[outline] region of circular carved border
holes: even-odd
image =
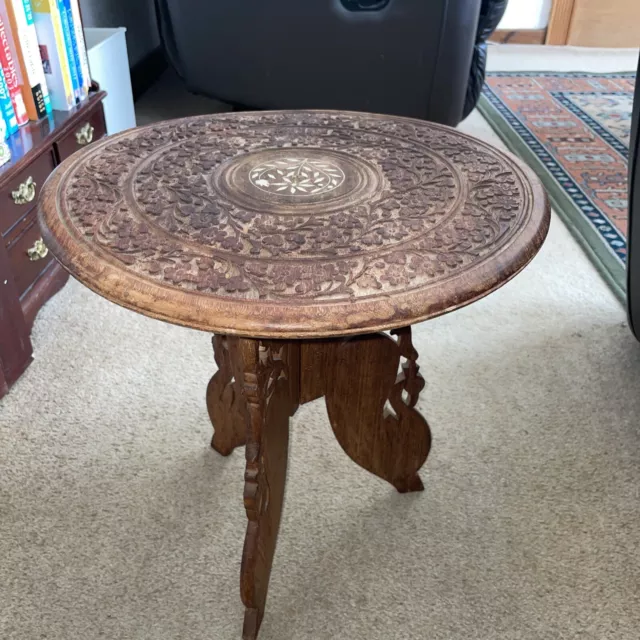
[[[346,335],[409,325],[470,303],[505,283],[527,264],[541,245],[549,225],[549,209],[545,194],[536,176],[512,156],[446,127],[402,118],[335,112],[265,112],[192,118],[142,128],[109,138],[65,161],[48,180],[41,195],[39,214],[46,242],[59,261],[82,282],[113,301],[156,318],[212,332],[262,337],[300,338]],[[356,147],[359,140],[366,142],[368,152],[352,155],[373,168],[386,183],[406,175],[418,175],[425,146],[453,167],[462,180],[450,217],[437,221],[439,185],[436,180],[418,181],[425,209],[413,213],[410,198],[389,216],[394,225],[399,218],[421,224],[435,205],[434,232],[429,238],[409,239],[401,251],[382,249],[378,258],[328,256],[296,266],[275,248],[265,267],[261,247],[253,257],[217,259],[201,240],[185,241],[166,229],[141,218],[131,209],[132,186],[123,187],[132,171],[146,172],[150,185],[160,177],[179,180],[186,174],[196,188],[202,175],[183,173],[173,160],[154,177],[152,169],[142,169],[150,158],[174,149],[190,164],[209,135],[219,147],[227,140],[232,151],[248,129],[282,129],[282,140],[313,128],[333,132],[334,148],[321,149],[325,152]],[[372,149],[370,141],[385,139],[400,141],[413,156],[410,166],[396,166],[387,149]],[[198,206],[181,207],[158,203],[160,219],[170,209],[189,223],[184,228],[197,234]],[[226,251],[224,238],[212,242]],[[273,140],[265,140],[264,149],[273,148]],[[430,167],[424,175],[433,178]]]

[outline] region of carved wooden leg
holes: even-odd
[[[206,396],[207,407],[211,421],[214,427],[214,433],[211,443],[212,448],[222,455],[226,456],[230,455],[234,448],[244,445],[246,441],[246,424],[242,406],[243,400],[240,393],[239,386],[234,378],[231,363],[231,357],[227,336],[216,335],[212,339],[215,360],[219,370],[214,374],[209,383]]]
[[[241,572],[241,597],[246,608],[243,631],[243,640],[255,640],[262,621],[282,510],[287,467],[289,432],[289,418],[296,410],[298,400],[299,344],[228,337],[234,374],[243,395],[243,411],[247,427],[246,464],[244,498],[246,512],[249,519],[243,553]]]
[[[345,451],[357,464],[394,485],[399,492],[419,491],[424,488],[417,472],[426,460],[431,446],[431,433],[427,422],[415,408],[419,394],[425,385],[417,364],[418,355],[411,342],[411,328],[407,327],[392,333],[398,336],[397,341],[383,333],[359,336],[329,345],[334,350],[325,374],[325,396],[330,421],[337,439]],[[398,370],[401,356],[404,360],[400,374]]]

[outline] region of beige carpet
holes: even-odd
[[[426,492],[403,497],[350,462],[332,437],[322,401],[303,407],[293,421],[288,492],[268,607],[261,636],[262,640],[521,640],[637,640],[640,623],[640,348],[626,328],[625,313],[561,223],[554,217],[548,242],[529,268],[503,289],[466,309],[417,327],[416,340],[428,385],[419,405],[431,422],[435,444],[423,474]],[[207,448],[210,432],[203,395],[213,367],[208,336],[147,319],[108,303],[73,282],[41,312],[34,330],[36,361],[0,406],[0,639],[5,640],[239,640],[242,616],[237,583],[245,521],[242,503],[243,451],[223,459]],[[635,55],[513,48],[491,50],[491,68],[633,69]],[[177,111],[162,106],[157,92],[141,103],[142,119]],[[494,139],[475,113],[461,128]]]

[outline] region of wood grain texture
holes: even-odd
[[[573,11],[575,0],[554,0],[553,3],[546,35],[546,44],[553,45],[563,45],[567,44],[568,37]]]
[[[622,47],[635,48],[640,47],[640,2],[636,0],[575,0],[571,21],[567,36],[567,44],[577,46],[618,48]]]
[[[333,366],[325,371],[326,404],[331,425],[338,441],[347,454],[360,466],[391,483],[400,493],[423,490],[423,484],[417,472],[426,460],[431,446],[431,433],[427,422],[414,407],[424,384],[417,365],[418,354],[412,346],[410,328],[398,330],[398,342],[385,334],[370,334],[351,338],[335,344],[333,351]],[[401,356],[404,360],[402,372],[398,375]]]
[[[243,640],[256,640],[264,615],[271,570],[275,552],[284,496],[288,460],[289,420],[300,404],[325,395],[331,425],[341,446],[356,463],[389,482],[400,492],[421,491],[423,487],[418,471],[427,458],[431,444],[429,425],[415,408],[424,383],[417,364],[418,354],[411,343],[411,329],[407,327],[393,331],[394,338],[384,334],[309,341],[258,340],[216,335],[212,340],[218,370],[208,386],[207,403],[215,429],[213,447],[225,456],[246,441],[246,461],[244,500],[248,521],[241,568],[241,595],[245,608]]]
[[[230,352],[227,338],[223,336],[214,336],[212,340],[215,360],[218,369],[211,379],[207,388],[206,398],[207,408],[214,430],[211,447],[224,456],[230,455],[235,447],[243,446],[246,442],[247,430],[240,384],[234,378]]]
[[[324,396],[327,371],[331,369],[335,346],[340,342],[334,339],[322,339],[310,341],[302,341],[300,347],[301,359],[300,372],[300,405],[309,402]]]
[[[546,36],[546,29],[520,29],[516,30],[498,29],[489,37],[489,41],[504,44],[545,44]]]
[[[251,339],[229,338],[235,377],[241,386],[245,404],[245,415],[247,427],[246,463],[244,501],[248,522],[241,568],[241,597],[246,608],[243,630],[243,640],[255,640],[264,615],[271,569],[275,552],[285,490],[289,435],[289,418],[295,411],[297,403],[291,394],[289,359],[299,357],[297,347],[280,342],[265,342]]]
[[[116,135],[64,162],[44,187],[38,210],[46,243],[63,265],[86,285],[119,304],[160,319],[221,334],[253,337],[294,338],[339,336],[404,326],[456,309],[488,294],[519,272],[533,258],[548,230],[550,208],[536,175],[510,155],[452,129],[417,120],[357,113],[296,111],[220,114],[162,123]]]

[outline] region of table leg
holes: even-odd
[[[246,424],[241,405],[243,401],[238,383],[234,380],[228,338],[223,335],[216,335],[212,339],[215,360],[219,370],[212,377],[207,388],[206,399],[207,407],[214,430],[211,446],[219,453],[224,456],[230,455],[233,449],[246,443]]]
[[[357,464],[388,481],[401,492],[423,490],[423,485],[417,472],[427,458],[431,443],[431,435],[427,422],[414,407],[424,384],[417,363],[418,355],[411,342],[411,329],[407,328],[394,332],[397,340],[381,333],[342,339],[311,341],[275,341],[215,336],[213,342],[218,371],[212,378],[207,391],[207,404],[215,430],[212,446],[226,456],[237,446],[246,443],[246,461],[244,502],[248,520],[241,569],[241,597],[246,608],[243,631],[243,640],[256,640],[263,617],[283,504],[288,459],[289,419],[295,412],[299,402],[307,402],[325,395],[330,422],[340,445]],[[401,358],[403,362],[400,375],[398,371]]]
[[[246,426],[246,461],[244,503],[248,519],[241,569],[241,597],[246,608],[243,631],[243,640],[255,640],[262,621],[282,510],[288,457],[289,419],[296,410],[298,401],[299,347],[297,343],[234,338],[227,338],[233,374],[243,396],[242,411]]]
[[[333,350],[333,354],[325,359],[324,388],[329,419],[337,439],[347,454],[359,465],[389,482],[400,492],[420,491],[424,488],[417,472],[426,460],[431,446],[431,433],[427,422],[415,408],[419,394],[425,385],[417,364],[418,354],[411,342],[411,329],[408,327],[394,332],[396,340],[383,333],[369,334],[327,344],[326,348]],[[402,371],[398,374],[401,356],[403,360]]]

